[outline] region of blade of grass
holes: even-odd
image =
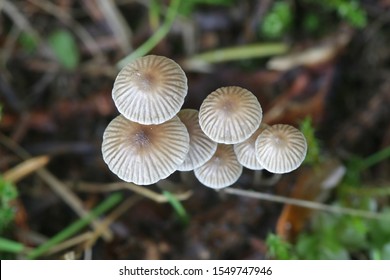
[[[16,183],[31,173],[45,166],[49,161],[49,157],[47,156],[38,156],[26,160],[11,169],[6,171],[3,175],[4,180],[14,183]]]
[[[388,158],[390,158],[390,146],[387,147],[373,154],[366,158],[362,161],[360,166],[360,170],[363,170],[368,168]]]
[[[86,216],[83,218],[78,220],[67,227],[40,246],[33,250],[27,255],[27,259],[36,259],[47,251],[55,245],[59,243],[72,236],[90,223],[93,219],[106,212],[121,201],[123,197],[121,193],[114,193],[106,199],[95,208]]]
[[[292,198],[276,195],[271,194],[252,191],[233,188],[227,188],[222,191],[229,194],[230,194],[259,199],[280,203],[284,203],[317,210],[329,212],[330,213],[357,216],[364,218],[382,220],[388,220],[388,217],[379,213],[371,212],[357,209],[340,207],[336,206],[327,205],[320,203],[311,201]]]
[[[19,253],[25,250],[26,249],[24,245],[18,242],[0,237],[0,251],[11,253]]]
[[[228,61],[247,59],[254,58],[258,58],[285,53],[288,48],[286,44],[280,43],[261,43],[259,44],[247,45],[243,46],[220,49],[216,50],[195,55],[189,58],[186,62],[186,64],[197,64],[197,62],[212,63],[216,63]]]
[[[167,12],[167,15],[163,24],[152,36],[139,47],[129,55],[117,63],[117,68],[121,68],[135,59],[145,55],[153,49],[167,34],[171,28],[174,21],[176,17],[181,0],[171,0],[171,2]]]
[[[178,216],[180,220],[183,225],[187,225],[189,222],[189,216],[182,203],[178,200],[176,196],[174,196],[171,192],[167,191],[162,191],[163,195],[167,198],[168,201],[171,205],[175,211]]]

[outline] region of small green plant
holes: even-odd
[[[73,70],[79,65],[80,55],[79,50],[75,39],[73,35],[69,31],[65,30],[58,30],[50,34],[48,38],[48,42],[59,62],[64,68],[69,70]]]
[[[19,37],[18,40],[19,43],[23,49],[27,54],[35,54],[36,51],[38,47],[38,39],[32,34],[26,32],[22,32]]]
[[[284,240],[280,237],[277,235],[271,233],[267,236],[266,240],[266,244],[268,248],[268,257],[270,258],[274,258],[280,260],[289,260],[296,259],[296,258],[292,250],[293,246],[288,242]]]
[[[4,231],[10,224],[14,219],[16,210],[14,204],[13,206],[13,202],[17,197],[18,193],[14,185],[6,181],[0,176],[0,233]]]
[[[235,0],[185,0],[187,1],[183,1],[179,11],[180,13],[186,16],[190,15],[196,7],[198,5],[204,5],[223,6],[227,6],[231,5],[234,1]]]
[[[315,129],[313,126],[312,120],[310,117],[306,117],[300,124],[300,131],[302,132],[306,139],[308,147],[306,157],[304,161],[304,164],[315,165],[320,163],[320,146],[319,141],[315,136]]]
[[[327,1],[313,0],[306,0],[306,2],[312,3],[317,5],[325,11],[329,13],[333,13],[333,12],[337,14],[339,18],[347,22],[352,26],[358,28],[362,28],[366,26],[367,22],[367,16],[365,11],[357,0],[331,0]]]
[[[367,219],[355,216],[340,215],[332,215],[324,213],[317,213],[312,220],[311,229],[307,232],[300,234],[294,244],[290,244],[280,238],[273,235],[268,236],[267,241],[270,257],[280,259],[351,259],[355,258],[380,259],[390,259],[390,208],[385,208],[381,210],[381,218],[375,220]],[[347,174],[337,188],[337,198],[334,204],[340,206],[346,206],[360,209],[368,211],[378,211],[377,202],[374,195],[388,195],[388,188],[374,188],[372,192],[371,189],[366,187],[360,176],[361,173],[370,167],[390,157],[390,146],[377,152],[366,158],[352,157],[347,165]],[[302,123],[303,131],[310,127],[310,125]],[[310,143],[310,133],[305,135]]]
[[[273,6],[269,12],[265,17],[262,23],[261,28],[261,32],[265,37],[270,38],[279,38],[286,33],[291,25],[293,19],[293,15],[292,13],[290,4],[287,2],[277,1]]]

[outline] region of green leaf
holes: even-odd
[[[228,6],[232,4],[234,0],[187,0],[183,1],[180,7],[179,12],[183,15],[187,16],[191,14],[198,4],[199,5],[204,5],[223,6]]]
[[[163,195],[167,198],[168,201],[171,205],[172,206],[183,225],[187,225],[189,222],[189,216],[182,203],[171,193],[167,191],[162,191]]]
[[[28,53],[29,54],[33,54],[36,52],[38,45],[38,40],[34,35],[24,32],[22,32],[19,37],[18,40],[24,51]]]
[[[60,64],[65,68],[69,70],[73,70],[77,67],[79,63],[80,55],[74,36],[69,32],[65,30],[59,30],[52,33],[48,38],[48,42]]]
[[[14,253],[18,253],[24,250],[25,248],[23,244],[10,240],[0,237],[0,251]]]
[[[266,242],[269,257],[274,258],[280,260],[287,260],[294,259],[294,257],[291,251],[291,245],[280,237],[274,234],[271,233],[267,235]]]
[[[13,221],[15,214],[16,210],[12,203],[13,200],[16,199],[17,195],[18,195],[17,190],[14,185],[6,181],[0,176],[0,232],[1,232],[7,228],[9,224]]]
[[[306,139],[308,147],[307,152],[306,159],[305,157],[304,163],[312,165],[318,164],[320,159],[320,147],[319,142],[315,136],[315,130],[313,126],[312,121],[310,117],[306,117],[300,124],[300,129]]]
[[[261,31],[266,37],[271,38],[278,38],[285,34],[292,22],[293,16],[289,3],[283,2],[276,2],[270,11],[265,17],[262,23],[261,27]]]

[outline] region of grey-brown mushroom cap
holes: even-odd
[[[283,124],[276,124],[264,130],[258,137],[255,144],[256,150],[256,156],[261,165],[269,172],[281,174],[290,172],[298,168],[306,157],[307,149],[307,143],[305,137],[299,130],[292,126]]]
[[[144,57],[139,58],[128,64],[120,71],[114,83],[112,93],[112,97],[118,110],[123,116],[132,121],[147,125],[152,124],[160,124],[172,118],[182,107],[188,89],[187,78],[183,70],[177,63],[170,59],[162,56],[149,55]]]
[[[199,124],[198,111],[193,109],[182,109],[177,115],[187,128],[190,138],[190,146],[189,151],[184,161],[177,169],[180,171],[189,171],[199,167],[208,161],[212,157],[215,152],[217,148],[217,143],[207,137],[201,129]]]
[[[235,86],[221,87],[208,95],[201,105],[199,112],[199,118],[200,126],[207,136],[218,143],[231,144],[235,144],[243,141],[249,138],[260,125],[262,118],[262,109],[255,95],[243,88]]]
[[[144,125],[131,121],[120,115],[108,125],[103,135],[102,150],[103,158],[111,171],[124,181],[142,185],[149,185],[167,177],[174,172],[177,168],[184,160],[189,148],[189,136],[186,128],[177,116],[159,125]]]
[[[256,170],[260,170],[264,169],[263,167],[257,159],[256,156],[256,151],[255,144],[257,139],[261,132],[262,132],[267,128],[270,126],[264,123],[261,123],[259,128],[246,140],[240,143],[234,145],[234,150],[236,154],[238,161],[245,167],[249,169]]]
[[[211,188],[215,189],[219,189],[227,187],[233,184],[238,180],[241,175],[243,170],[243,166],[239,163],[234,152],[232,145],[218,144],[218,148],[212,158],[200,167],[194,170],[194,173],[197,179],[204,185]]]

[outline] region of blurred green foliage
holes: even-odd
[[[275,235],[269,234],[266,241],[270,257],[278,259],[349,259],[357,258],[380,259],[390,259],[390,207],[384,207],[381,211],[381,220],[372,220],[354,216],[341,215],[333,215],[321,212],[315,214],[311,221],[311,227],[309,231],[301,233],[293,245]],[[365,158],[352,156],[347,164],[346,174],[336,189],[336,198],[333,204],[340,207],[346,207],[369,211],[378,211],[377,201],[368,187],[366,187],[361,177],[362,172],[384,160],[390,158],[390,147],[387,147]],[[318,145],[318,141],[315,137],[315,130],[310,119],[305,119],[299,126],[307,139],[308,145],[307,163],[315,165],[320,157],[320,149]],[[380,192],[374,188],[375,194],[388,195],[388,190]]]
[[[14,204],[13,206],[13,201],[16,199],[18,194],[16,189],[14,185],[6,181],[0,176],[0,233],[4,231],[14,219],[16,210]]]
[[[296,259],[294,254],[292,250],[293,246],[289,243],[278,236],[272,233],[271,233],[267,235],[266,242],[268,249],[268,257],[271,258],[275,258],[281,260],[287,260]]]
[[[22,32],[19,37],[18,40],[19,43],[23,49],[27,54],[34,54],[36,51],[38,47],[38,41],[36,37],[33,34],[25,32]]]
[[[196,7],[198,5],[204,5],[223,6],[228,6],[234,3],[234,0],[184,0],[186,1],[182,1],[179,11],[182,14],[186,16],[190,15]]]
[[[276,1],[270,10],[264,18],[261,27],[261,31],[264,36],[268,38],[279,38],[287,32],[290,27],[293,20],[293,15],[289,1]]]
[[[314,33],[329,25],[324,23],[329,22],[329,18],[332,14],[336,14],[339,19],[346,22],[356,28],[362,28],[366,26],[367,22],[367,16],[365,11],[357,0],[331,0],[327,1],[317,0],[302,0],[302,5],[307,4],[311,4],[310,9],[306,9],[302,16],[303,16],[303,28],[307,31]],[[261,35],[267,38],[272,39],[280,38],[288,33],[291,29],[295,16],[293,1],[283,0],[275,1],[261,23],[260,30]]]
[[[361,6],[358,0],[330,0],[326,1],[318,0],[307,0],[305,1],[316,3],[318,4],[326,10],[332,12],[336,12],[338,16],[342,19],[346,21],[354,27],[361,28],[365,27],[367,23],[367,16],[365,10]]]
[[[274,234],[269,234],[266,241],[270,258],[286,260],[291,259],[304,259],[309,260],[313,259],[332,260],[363,258],[374,259],[378,260],[383,259],[390,260],[390,223],[387,222],[390,217],[390,208],[386,208],[383,212],[384,217],[388,217],[386,221],[373,220],[363,219],[358,217],[341,215],[336,216],[325,213],[318,213],[312,220],[311,231],[300,234],[294,244],[289,243]]]
[[[65,30],[58,30],[51,33],[48,37],[48,43],[59,62],[65,69],[70,70],[74,70],[78,66],[80,58],[80,54],[74,36],[69,31]]]
[[[308,148],[307,149],[307,153],[306,157],[304,161],[305,164],[314,165],[319,163],[320,161],[320,146],[319,141],[315,136],[315,128],[313,127],[312,120],[310,117],[306,117],[300,124],[300,131],[302,132],[306,139]]]

